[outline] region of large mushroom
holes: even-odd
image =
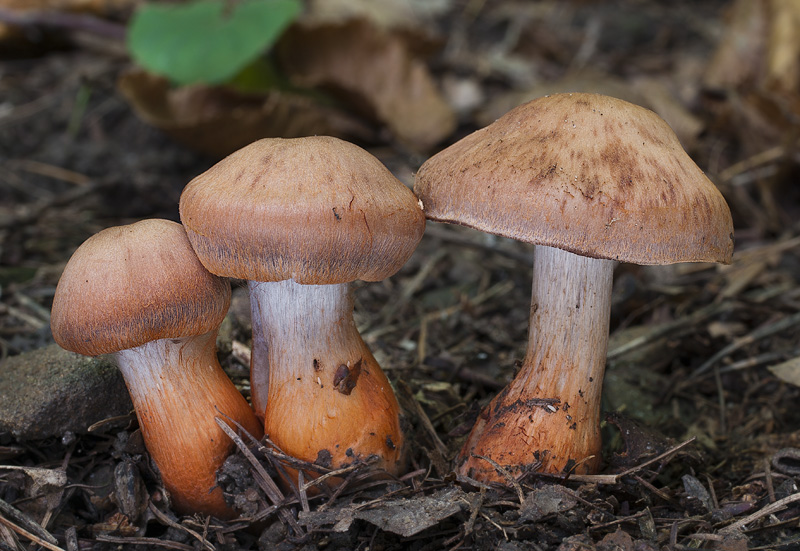
[[[216,355],[216,334],[229,306],[231,293],[228,281],[211,274],[197,260],[181,225],[167,220],[145,220],[133,224],[105,229],[84,242],[71,257],[57,285],[50,322],[56,343],[68,350],[86,355],[113,354],[130,393],[146,445],[178,512],[211,514],[221,518],[232,518],[236,513],[226,505],[214,476],[234,445],[216,423],[215,416],[236,421],[257,438],[263,431],[250,407],[221,368]]]
[[[730,210],[718,190],[689,157],[668,125],[651,111],[611,97],[589,94],[561,94],[540,98],[517,107],[492,124],[468,136],[429,159],[417,173],[415,188],[429,219],[457,224],[535,244],[528,349],[516,378],[483,409],[457,460],[461,474],[484,480],[503,480],[487,457],[517,476],[528,470],[594,472],[601,465],[600,400],[606,358],[614,261],[651,265],[684,262],[730,262],[733,250],[733,231]]]
[[[424,231],[425,218],[415,196],[374,157],[355,145],[328,136],[291,139],[263,139],[239,150],[188,183],[180,198],[181,219],[200,260],[212,273],[248,280],[253,322],[253,347],[251,363],[251,387],[255,412],[264,418],[266,435],[281,449],[291,456],[327,467],[336,467],[377,455],[379,466],[396,473],[400,462],[403,443],[398,404],[389,383],[355,326],[349,283],[355,280],[380,281],[396,273],[415,249]]]

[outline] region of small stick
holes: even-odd
[[[483,505],[486,493],[486,488],[482,487],[479,492],[477,503],[473,506],[471,511],[470,516],[465,526],[464,531],[464,536],[471,534],[473,530],[475,522],[482,506]]]
[[[628,476],[656,462],[663,460],[696,440],[696,436],[691,438],[655,457],[629,469],[621,473],[610,475],[589,475],[569,474],[568,477],[570,481],[611,485],[617,484],[622,477]],[[561,480],[565,480],[567,476],[547,473],[534,473],[538,476],[551,478]]]
[[[310,509],[308,499],[303,471],[301,469],[298,473],[298,483],[300,502],[303,512],[308,513],[310,512]]]
[[[52,551],[65,551],[64,549],[47,541],[17,525],[1,516],[0,517],[0,524],[2,524],[8,528],[16,532],[20,535],[43,547]]]
[[[1,499],[0,500],[0,512],[6,516],[23,525],[26,532],[36,535],[37,538],[47,542],[52,545],[56,545],[58,540],[33,519],[21,511]],[[34,470],[49,471],[49,469],[42,469],[21,467],[9,466],[3,466],[4,469]],[[0,515],[0,519],[4,518]]]
[[[206,538],[193,530],[181,524],[174,521],[161,511],[150,501],[148,507],[158,520],[175,529],[184,531],[199,541],[204,547],[210,551],[216,551],[215,546],[209,542]]]
[[[770,503],[774,503],[776,500],[773,483],[770,463],[768,458],[763,458],[764,470],[764,475]]]
[[[498,464],[495,460],[485,456],[476,454],[472,454],[474,457],[485,460],[493,466],[497,472],[501,474],[516,491],[521,505],[524,503],[524,494],[520,485],[507,469]]]
[[[685,381],[684,386],[688,385],[689,382],[707,371],[720,360],[725,357],[745,346],[756,342],[767,337],[790,328],[800,323],[800,312],[795,314],[785,317],[773,323],[762,325],[747,335],[736,340],[715,354],[695,370]]]
[[[255,477],[256,481],[274,505],[278,506],[282,504],[284,497],[282,493],[275,483],[242,440],[225,421],[218,417],[215,417],[215,421],[226,434],[230,437],[252,465],[255,471]],[[292,527],[296,534],[301,536],[305,534],[290,511],[282,508],[278,512],[279,516]]]
[[[304,493],[310,487],[318,485],[329,478],[342,475],[363,467],[374,463],[378,461],[377,457],[368,458],[338,470],[328,472],[301,485],[299,484]]]
[[[756,512],[732,524],[725,527],[720,530],[721,533],[732,533],[741,530],[744,526],[761,518],[770,515],[783,509],[789,504],[800,500],[800,493],[795,493],[768,505]]]

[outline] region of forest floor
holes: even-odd
[[[425,63],[458,123],[434,145],[411,139],[389,121],[345,110],[359,124],[358,141],[409,187],[419,166],[432,154],[528,99],[559,91],[597,91],[646,105],[668,120],[695,161],[720,188],[733,213],[737,245],[732,265],[693,264],[647,267],[620,264],[615,273],[608,363],[604,389],[604,463],[596,476],[556,476],[533,472],[511,484],[480,487],[455,476],[453,461],[480,409],[511,380],[526,350],[533,246],[459,227],[431,223],[416,253],[397,275],[383,282],[355,284],[356,319],[362,334],[389,377],[409,420],[410,465],[400,481],[361,484],[358,470],[343,488],[318,495],[292,494],[280,505],[295,521],[279,516],[250,471],[269,463],[269,453],[253,447],[256,463],[238,453],[225,489],[247,495],[251,508],[237,521],[175,516],[166,505],[145,453],[125,445],[139,430],[132,413],[84,433],[31,441],[0,432],[0,499],[14,510],[0,509],[0,549],[316,549],[500,549],[571,550],[800,549],[800,285],[800,159],[797,152],[799,90],[760,81],[766,43],[776,38],[774,13],[765,15],[751,51],[740,52],[737,68],[751,77],[723,78],[725,33],[734,25],[729,2],[452,2],[423,17],[431,53]],[[118,81],[131,65],[120,42],[65,28],[58,32],[27,29],[29,39],[0,52],[0,371],[10,358],[51,344],[49,311],[59,276],[71,254],[85,239],[103,228],[154,217],[178,220],[177,201],[185,184],[220,158],[197,151],[144,122],[120,91]],[[233,305],[220,345],[221,364],[246,395],[250,326],[246,287],[235,281]],[[119,464],[132,465],[148,491],[125,506],[112,478]],[[41,478],[57,470],[67,475],[61,482]]]

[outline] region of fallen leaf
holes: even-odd
[[[721,89],[738,86],[756,81],[759,73],[763,72],[764,55],[769,26],[766,10],[769,0],[737,0],[732,5],[729,12],[723,36],[707,68],[703,84],[710,89]]]
[[[118,82],[119,89],[141,119],[169,134],[178,141],[219,159],[261,138],[274,137],[292,138],[313,135],[328,135],[349,139],[371,140],[372,132],[357,120],[333,108],[324,106],[308,97],[280,91],[261,93],[242,93],[230,88],[197,85],[177,88],[171,88],[166,80],[139,70],[125,73]]]
[[[332,510],[300,512],[298,518],[302,524],[314,530],[333,525],[333,531],[342,532],[347,531],[354,520],[364,520],[384,530],[409,537],[435,525],[447,518],[464,510],[468,505],[465,492],[458,488],[451,487],[436,492],[428,496],[384,500],[373,504],[368,508],[355,504]]]
[[[800,23],[800,4],[794,0],[736,0],[732,5],[723,36],[707,67],[703,82],[704,87],[724,100],[715,109],[724,129],[739,135],[746,155],[753,155],[774,146],[783,144],[797,134],[796,120],[800,115],[800,35],[795,31]]]
[[[354,516],[359,519],[364,520],[384,530],[409,537],[435,525],[462,510],[462,504],[457,499],[463,496],[464,492],[457,488],[448,488],[439,491],[429,496],[419,497],[411,499],[400,499],[382,502],[373,507],[356,511]]]
[[[400,35],[382,30],[364,19],[354,19],[341,23],[303,23],[291,26],[278,45],[277,52],[283,69],[294,84],[301,87],[323,89],[361,115],[385,124],[400,141],[419,151],[428,150],[451,134],[456,126],[455,114],[440,94],[433,79],[424,62],[413,55]]]
[[[769,371],[778,378],[783,381],[796,386],[800,386],[800,357],[796,357],[776,365],[767,367]]]
[[[536,522],[548,515],[555,513],[564,512],[571,509],[577,504],[577,500],[567,488],[559,485],[549,485],[539,488],[537,488],[527,494],[520,510],[520,521],[531,521]]]
[[[714,509],[712,500],[708,492],[700,481],[695,477],[689,474],[682,475],[683,486],[686,493],[687,502],[686,507],[691,511],[696,511],[696,514],[702,514],[710,512]]]

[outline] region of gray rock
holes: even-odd
[[[69,432],[85,432],[88,427],[105,418],[127,414],[133,408],[122,377],[110,357],[101,356],[95,358],[83,356],[66,351],[53,344],[46,347],[8,358],[0,364],[0,433],[9,432],[21,440],[40,439],[50,437],[60,437]]]

